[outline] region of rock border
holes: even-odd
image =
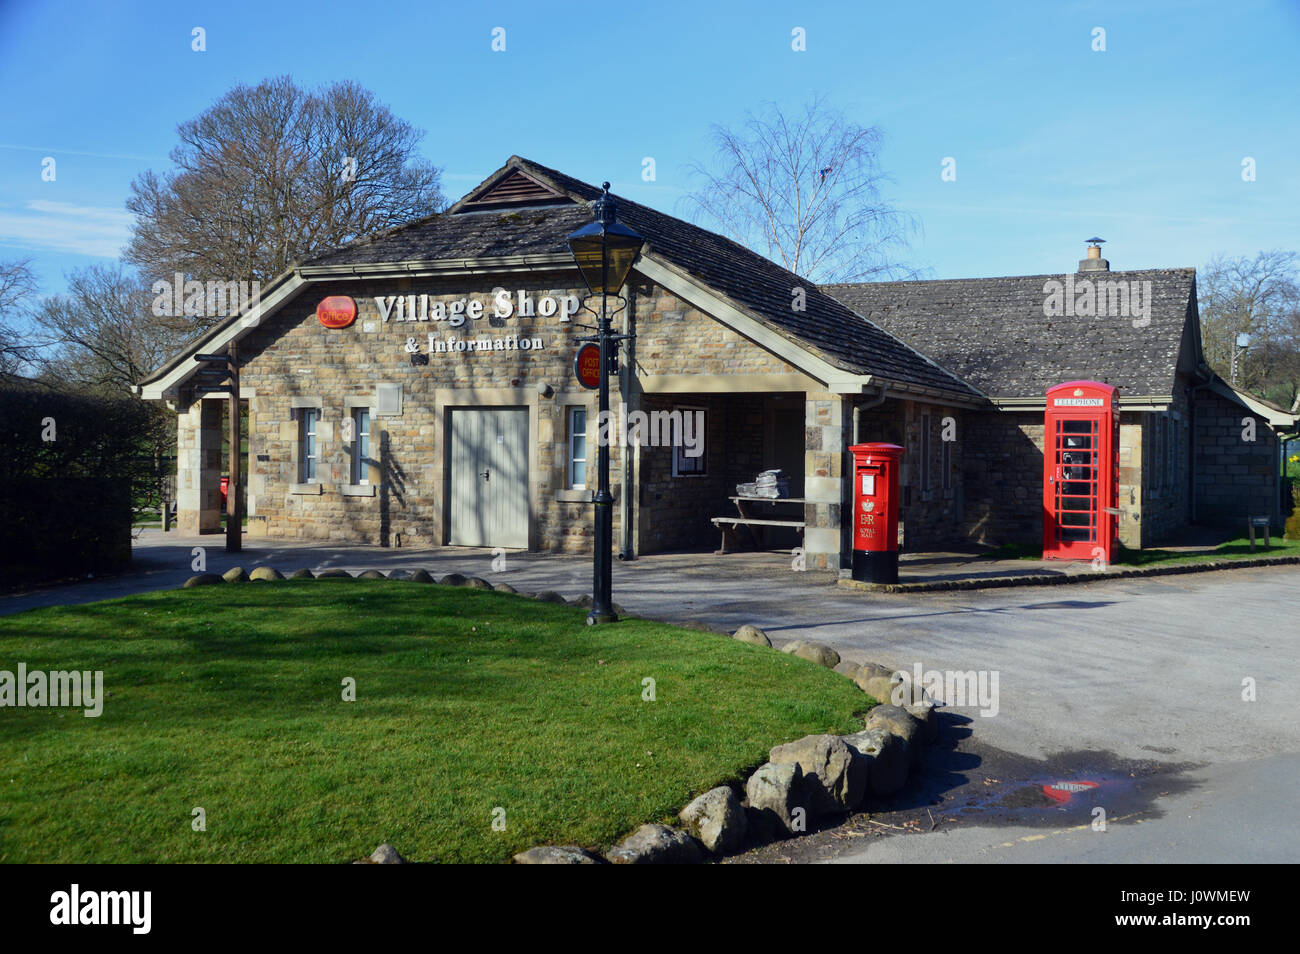
[[[835,649],[812,641],[794,640],[777,649],[759,627],[745,623],[729,637],[758,647],[800,657],[844,676],[879,703],[866,714],[862,730],[847,735],[815,734],[771,748],[768,760],[739,781],[715,787],[697,796],[678,813],[680,828],[656,823],[642,825],[602,856],[574,845],[542,845],[514,855],[515,864],[568,864],[579,863],[658,864],[701,863],[741,852],[751,831],[767,842],[805,835],[812,820],[851,815],[873,798],[889,797],[902,790],[921,767],[925,749],[939,738],[936,705],[926,696],[919,705],[899,707],[889,703],[895,670],[873,663],[859,664],[841,660]],[[701,624],[688,628],[715,631]]]
[[[1048,575],[1033,575],[926,581],[913,583],[881,584],[838,578],[837,587],[856,591],[892,593],[929,592],[1017,587],[1086,584],[1115,580],[1254,567],[1300,564],[1300,556],[1280,556],[1276,557],[1254,557],[1224,560],[1204,561],[1166,566],[1135,567],[1091,573]]]
[[[302,567],[286,574],[268,565],[260,565],[247,573],[242,566],[233,566],[221,574],[201,573],[187,579],[179,588],[190,588],[227,583],[271,582],[286,580],[314,580],[347,579],[376,580],[381,579],[502,592],[537,601],[588,609],[592,604],[592,596],[585,594],[568,600],[555,591],[548,590],[537,593],[520,591],[505,582],[494,584],[481,578],[453,572],[438,578],[423,569],[396,568],[387,572],[373,568],[353,573],[341,568],[328,568],[316,571]],[[612,606],[619,618],[639,618],[630,614],[617,602]]]

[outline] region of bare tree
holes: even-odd
[[[24,341],[24,335],[10,322],[10,316],[24,311],[27,300],[34,294],[37,288],[37,282],[30,267],[31,258],[0,263],[0,373],[11,374],[34,356],[35,348],[33,344]]]
[[[152,295],[148,286],[124,267],[96,265],[70,272],[66,294],[46,297],[33,314],[34,324],[42,330],[51,347],[42,362],[44,379],[64,386],[94,391],[132,394],[134,385],[182,344],[182,333],[158,320],[151,312]]]
[[[694,163],[690,170],[704,181],[701,188],[685,196],[688,207],[724,234],[817,283],[915,276],[915,271],[900,264],[896,257],[918,226],[913,218],[890,207],[880,192],[888,180],[877,163],[882,131],[853,123],[819,97],[804,106],[801,115],[790,117],[775,104],[767,104],[761,115],[750,114],[740,132],[717,125],[711,128],[718,158],[711,169]]]
[[[1237,334],[1249,333],[1251,343],[1239,359],[1237,385],[1275,402],[1290,407],[1300,395],[1300,265],[1294,252],[1277,250],[1260,252],[1253,257],[1216,258],[1198,272],[1198,294],[1204,346],[1208,362],[1224,378],[1229,379]]]
[[[253,86],[238,85],[198,117],[179,125],[180,144],[170,154],[176,170],[163,174],[147,171],[134,181],[127,209],[136,216],[125,260],[139,266],[146,281],[171,280],[176,271],[198,281],[267,281],[312,253],[441,210],[440,171],[415,153],[423,133],[395,116],[368,91],[348,81],[315,91],[303,91],[288,77],[278,77]],[[189,319],[190,330],[212,322],[209,316]]]
[[[59,391],[86,394],[108,400],[105,407],[137,406],[135,451],[140,461],[137,490],[156,504],[162,472],[169,470],[176,439],[176,415],[160,402],[142,402],[134,393],[134,384],[182,345],[185,331],[152,314],[153,293],[145,282],[120,264],[90,266],[68,274],[66,294],[46,297],[33,312],[33,321],[45,342],[37,380]]]

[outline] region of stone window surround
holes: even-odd
[[[321,412],[319,420],[323,420],[323,404],[320,396],[293,396],[291,400],[291,411],[296,412],[301,408],[315,409]],[[295,482],[290,485],[290,493],[304,495],[321,495],[323,485],[318,481],[304,483]],[[302,461],[301,454],[301,429],[295,426],[293,439],[291,443],[291,453],[294,467],[297,473],[301,474]],[[298,413],[293,413],[293,419],[296,425],[300,419]],[[320,437],[318,432],[317,440],[319,448]]]
[[[597,420],[598,392],[585,390],[560,392],[555,394],[553,400],[563,410],[562,415],[563,432],[556,435],[556,442],[564,449],[560,457],[565,463],[565,471],[562,483],[568,484],[568,429],[569,409],[578,406],[584,407],[587,412],[587,445],[589,449],[588,466],[588,480],[592,472],[592,460],[590,456],[590,449],[596,446],[592,436]],[[553,491],[554,499],[561,502],[587,503],[592,500],[593,490],[590,486],[582,489],[558,488]]]
[[[343,412],[346,417],[354,408],[363,407],[371,410],[372,428],[377,420],[377,399],[373,393],[369,395],[348,395],[343,398]],[[338,489],[341,495],[347,497],[376,497],[378,482],[372,477],[371,483],[362,485],[340,484]],[[303,408],[315,409],[321,412],[321,420],[324,421],[324,406],[322,397],[318,395],[292,396],[290,402],[293,411]],[[320,481],[308,483],[293,483],[290,487],[290,494],[307,495],[323,495],[323,487]],[[296,467],[300,460],[300,440],[296,435],[291,444],[291,451]],[[321,439],[318,435],[318,444]]]
[[[346,395],[343,400],[343,413],[345,418],[350,418],[356,408],[365,408],[370,411],[371,429],[370,433],[372,452],[375,445],[375,438],[382,434],[382,426],[379,422],[377,390],[367,395]],[[372,497],[376,496],[378,486],[382,483],[382,474],[377,473],[378,467],[372,463],[370,467],[370,478],[367,484],[340,484],[341,495],[349,497]],[[349,462],[349,478],[351,474],[351,462]]]

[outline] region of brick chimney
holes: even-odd
[[[1101,245],[1105,240],[1095,237],[1088,240],[1087,257],[1079,262],[1078,272],[1109,271],[1109,262],[1101,257]]]

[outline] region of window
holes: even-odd
[[[674,408],[674,416],[680,417],[680,428],[673,432],[673,477],[706,476],[706,443],[707,417],[705,409],[688,407]],[[660,439],[664,437],[661,430]]]
[[[578,406],[568,408],[568,424],[567,483],[568,489],[586,490],[587,447],[586,425],[587,415],[586,408]]]
[[[920,479],[920,486],[922,490],[928,490],[931,485],[931,436],[930,432],[931,414],[922,414],[921,420]]]
[[[318,448],[317,439],[317,427],[320,417],[320,409],[307,407],[297,409],[299,417],[299,474],[301,483],[310,483],[315,482],[317,475]]]
[[[353,437],[351,453],[352,478],[351,482],[356,485],[364,485],[369,484],[371,457],[370,423],[371,409],[364,407],[359,407],[352,410]]]

